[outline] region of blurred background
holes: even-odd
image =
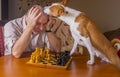
[[[86,13],[86,15],[90,17],[95,23],[102,32],[104,32],[116,29],[120,27],[120,7],[119,9],[120,5],[120,0],[68,0],[68,7],[70,7],[80,11]],[[1,12],[0,10],[0,16],[1,20],[10,19],[10,20],[13,19],[23,16],[32,5],[38,4],[44,7],[44,6],[51,5],[49,4],[56,2],[61,1],[63,0],[0,0],[0,4],[1,4],[0,8]]]

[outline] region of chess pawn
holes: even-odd
[[[45,50],[42,50],[42,56],[44,59],[46,55]]]
[[[37,53],[35,54],[40,54],[40,48],[37,47],[35,52]]]
[[[31,63],[33,63],[32,54],[29,61]]]
[[[47,60],[49,63],[50,59],[50,54],[48,54],[47,56]]]
[[[35,59],[35,63],[39,63],[39,55],[36,55]]]
[[[47,49],[46,49],[46,56],[47,58],[49,54],[49,50]]]
[[[42,49],[40,49],[40,53],[39,54],[42,59],[43,54],[42,56],[43,52],[42,54]]]
[[[32,62],[33,64],[35,59],[34,58],[35,54],[34,51],[31,55],[30,60],[31,64]]]
[[[34,63],[32,58],[30,58],[29,62],[32,63]]]
[[[36,46],[36,51],[39,51],[41,49],[37,47]]]

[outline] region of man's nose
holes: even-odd
[[[42,23],[39,28],[41,30],[43,30],[44,26]]]

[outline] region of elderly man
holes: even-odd
[[[6,24],[5,24],[4,28],[5,46],[5,55],[11,54],[17,58],[19,58],[25,50],[26,51],[31,51],[35,49],[37,47],[43,47],[44,45],[44,43],[46,43],[48,48],[50,48],[56,51],[60,51],[61,46],[60,39],[52,32],[50,28],[50,24],[52,24],[52,18],[44,13],[42,8],[41,7],[36,5],[37,6],[34,6],[29,10],[27,14],[22,17],[11,21]]]
[[[37,6],[33,6],[23,17],[19,18],[13,20],[8,22],[4,27],[4,37],[5,55],[12,55],[17,58],[21,57],[22,53],[26,51],[31,51],[35,50],[36,47],[41,47],[41,48],[45,46],[46,45],[50,50],[59,52],[60,51],[63,49],[65,50],[65,46],[70,44],[71,40],[69,31],[69,27],[63,22],[59,20],[56,18],[49,16],[43,12],[43,10],[41,6],[35,5]],[[64,48],[61,49],[61,46],[64,46]],[[68,46],[68,48],[72,48],[69,46]],[[62,26],[63,25],[65,26]],[[67,42],[68,41],[70,42]]]

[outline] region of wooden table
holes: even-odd
[[[73,57],[72,61],[69,68],[67,69],[69,70],[63,70],[51,69],[41,68],[34,66],[27,65],[26,62],[30,59],[27,57],[17,59],[12,56],[2,56],[4,57],[0,57],[0,77],[120,77],[120,71],[115,67],[109,64],[104,63],[100,63],[98,58],[96,61],[96,64],[94,65],[87,65],[86,63],[88,59],[88,57],[86,56]]]

